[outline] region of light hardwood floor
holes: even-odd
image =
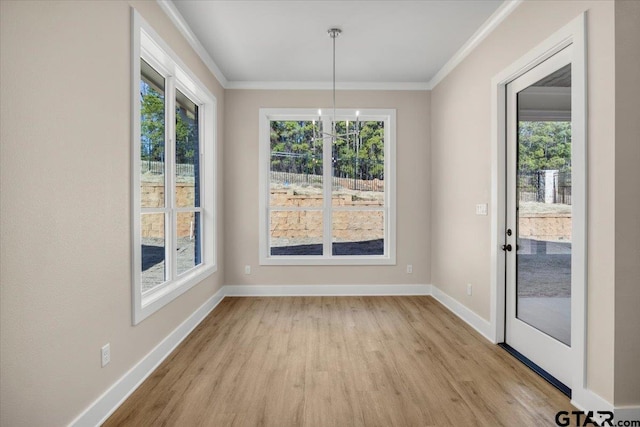
[[[498,347],[490,343],[431,297],[318,297],[226,298],[106,422],[105,426],[386,426],[536,426],[555,425],[554,415],[561,410],[575,410],[566,397]]]

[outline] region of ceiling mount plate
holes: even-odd
[[[342,32],[341,29],[336,28],[332,28],[328,30],[328,35],[332,38],[334,39],[338,37],[341,33]]]

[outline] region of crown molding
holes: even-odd
[[[208,68],[216,78],[223,88],[227,88],[229,83],[227,79],[215,62],[202,45],[171,0],[156,0],[157,2],[165,13],[171,20]]]
[[[429,90],[433,89],[471,53],[487,36],[497,28],[499,24],[511,14],[524,0],[505,0],[504,2],[464,44],[434,76],[428,83]]]
[[[230,81],[226,87],[228,89],[272,90],[332,90],[332,82],[296,82],[274,81]],[[424,82],[336,82],[336,90],[374,90],[381,91],[385,90],[404,91],[429,90],[428,83]]]

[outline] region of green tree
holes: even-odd
[[[198,124],[197,120],[198,114],[198,107],[193,103],[190,110],[180,105],[176,105],[176,163],[181,164],[195,164],[198,151]]]
[[[534,122],[519,122],[519,144],[518,161],[520,170],[530,172],[542,170],[552,170],[569,171],[571,166],[571,122],[563,122],[538,121]]]
[[[384,179],[384,122],[366,122],[362,128],[360,136],[362,143],[358,153],[360,164],[359,177],[363,179],[374,179],[372,178]]]
[[[311,121],[272,121],[270,138],[271,144],[271,171],[302,173],[321,175],[323,148],[322,131],[320,125]],[[384,122],[368,121],[360,123],[360,137],[351,136],[347,138],[338,138],[334,143],[332,149],[333,175],[337,177],[365,179],[383,179],[384,169]],[[335,127],[335,132],[339,135],[347,134],[347,123],[343,121],[338,121]],[[349,132],[355,132],[355,122],[349,121]]]
[[[322,175],[322,141],[319,126],[314,130],[314,124],[310,121],[271,121],[271,171],[314,174]]]
[[[141,110],[141,131],[142,135],[141,154],[142,160],[159,161],[165,161],[165,98],[164,93],[154,87],[144,80],[141,80],[140,88]],[[194,164],[197,155],[198,141],[198,107],[194,104],[187,106],[178,104],[176,108],[176,141],[176,164]],[[185,96],[183,102],[190,102]]]
[[[141,136],[142,140],[141,149],[141,157],[143,160],[158,161],[164,161],[165,120],[165,116],[164,105],[165,105],[164,94],[154,88],[142,79],[140,84],[141,114]]]

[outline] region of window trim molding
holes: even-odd
[[[334,209],[330,210],[381,210],[385,213],[384,224],[385,255],[341,255],[270,256],[269,248],[269,207],[270,147],[270,120],[317,120],[319,110],[306,108],[259,108],[259,201],[258,205],[259,231],[259,265],[348,265],[352,266],[365,265],[396,265],[396,168],[396,109],[358,109],[360,121],[375,120],[385,120],[385,206],[381,209]],[[351,120],[355,117],[356,109],[336,109],[336,120]],[[331,158],[330,148],[324,147],[323,158]],[[324,203],[322,207],[305,209],[321,211],[326,219],[325,211],[326,207]],[[324,223],[324,234],[331,233],[331,224]],[[322,108],[323,111],[332,111],[332,108]],[[331,191],[324,188],[324,196]]]
[[[131,7],[131,121],[131,227],[132,261],[131,268],[132,286],[132,324],[136,325],[217,271],[217,226],[215,220],[217,188],[215,154],[217,150],[217,99],[135,9]],[[141,206],[140,175],[141,169],[140,146],[140,102],[139,98],[140,62],[142,57],[167,78],[170,86],[178,89],[198,105],[201,140],[200,153],[202,166],[200,170],[203,191],[201,191],[202,264],[191,269],[160,285],[157,290],[142,294],[141,281],[139,267],[141,263],[141,214],[144,210]],[[170,215],[172,223],[164,227],[172,230],[175,219]],[[166,170],[165,174],[173,174],[173,167]],[[165,232],[167,240],[171,240]]]

